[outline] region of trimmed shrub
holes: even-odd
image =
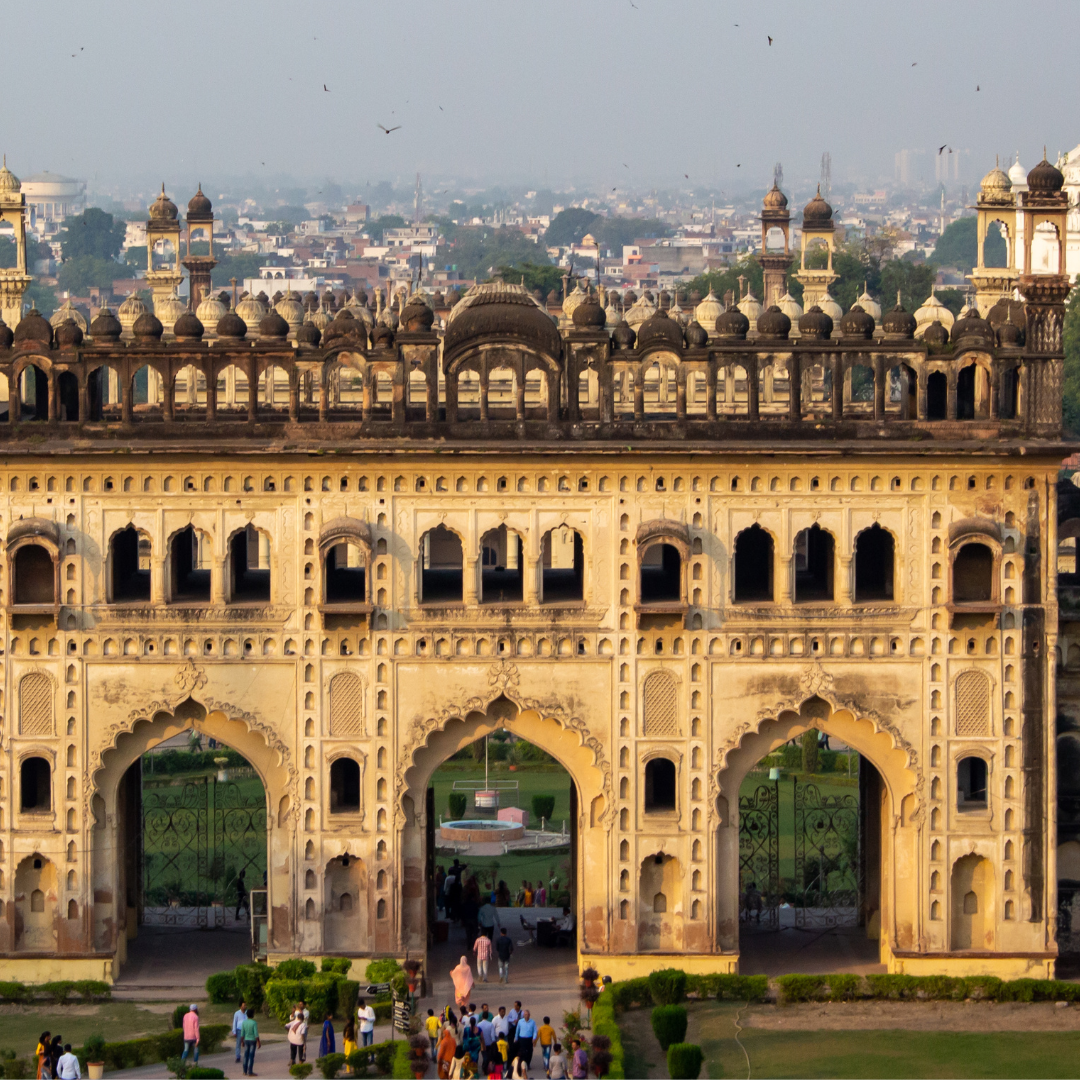
[[[541,819],[550,822],[554,811],[555,803],[555,799],[554,795],[548,794],[538,794],[533,796],[531,802],[533,815],[535,820],[534,827],[538,827]]]
[[[103,1062],[106,1044],[104,1037],[100,1034],[93,1034],[85,1040],[82,1050],[87,1062]]]
[[[848,1001],[861,996],[861,980],[858,975],[850,974],[834,974],[827,977],[829,992],[829,999],[833,1001]]]
[[[696,993],[703,999],[714,998],[721,1000],[763,1001],[767,999],[769,991],[768,977],[763,975],[749,976],[734,974],[705,974],[703,975],[689,975],[687,982],[687,993]]]
[[[194,1066],[186,1071],[185,1076],[186,1080],[225,1080],[225,1073],[220,1069],[210,1067],[198,1066]]]
[[[338,1003],[338,1013],[343,1019],[355,1018],[357,1003],[361,987],[359,982],[346,979],[340,979],[337,987]]]
[[[89,1001],[102,1000],[111,998],[112,988],[108,983],[102,980],[91,980],[77,980],[73,982],[74,989],[84,1000]]]
[[[686,1043],[676,1043],[668,1047],[667,1054],[668,1073],[672,1080],[697,1080],[700,1074],[704,1059],[702,1050],[699,1045]]]
[[[263,1008],[265,1001],[265,987],[272,973],[272,969],[263,964],[239,965],[234,971],[238,992],[237,997],[244,1000],[248,1006],[259,1010]]]
[[[300,1080],[306,1080],[313,1070],[313,1065],[310,1063],[294,1063],[289,1066],[290,1075]]]
[[[613,1008],[624,1009],[645,1005],[651,1003],[652,997],[648,977],[643,976],[610,984],[603,993],[602,999],[611,995]]]
[[[393,958],[385,958],[370,961],[365,970],[365,978],[368,984],[389,982],[403,970],[397,960]]]
[[[223,972],[212,975],[207,979],[206,988],[210,1002],[217,1004],[236,1003],[241,999],[235,970],[231,972]]]
[[[686,1007],[679,1005],[663,1005],[653,1008],[651,1015],[651,1022],[652,1028],[662,1050],[667,1051],[668,1047],[676,1043],[682,1043],[686,1035],[688,1020]]]
[[[674,968],[670,968],[650,973],[648,977],[648,984],[654,1003],[658,1005],[678,1004],[684,999],[687,982],[687,976],[685,972]]]
[[[191,1008],[186,1004],[178,1004],[174,1009],[172,1014],[171,1023],[172,1029],[181,1029],[183,1024],[183,1018]]]
[[[396,1040],[390,1075],[396,1080],[413,1080],[413,1072],[411,1063],[410,1048],[407,1040]]]
[[[342,1053],[336,1052],[316,1059],[315,1065],[318,1067],[323,1077],[332,1080],[345,1065],[346,1061],[346,1055]]]
[[[10,982],[0,982],[0,1000],[12,1003],[21,1003],[29,1000],[33,993],[32,989],[17,981]]]
[[[265,1007],[268,1014],[274,1017],[282,1024],[287,1022],[296,1003],[304,996],[303,991],[304,983],[299,980],[277,978],[269,981],[266,985]],[[311,1015],[317,1015],[313,1010]]]
[[[282,962],[275,967],[271,975],[271,979],[299,980],[308,978],[316,973],[316,967],[313,962],[300,959],[289,959]]]
[[[619,984],[612,984],[601,994],[592,1011],[591,1022],[594,1039],[598,1037],[606,1037],[609,1041],[611,1058],[606,1074],[614,1080],[625,1080],[624,1051],[621,1036],[621,1031],[616,1020],[617,994],[613,992]],[[646,979],[636,980],[646,984]]]
[[[321,968],[322,972],[338,973],[346,976],[352,967],[352,960],[345,958],[340,958],[326,957],[321,959]]]
[[[825,976],[794,974],[781,976],[777,980],[780,990],[780,999],[782,1003],[802,1002],[820,1000],[824,995],[827,980]]]
[[[338,984],[345,981],[341,975],[317,973],[301,982],[302,991],[300,996],[305,1002],[310,1011],[312,1018],[325,1018],[327,1013],[336,1014],[338,1010]]]
[[[448,796],[448,809],[451,820],[460,820],[464,818],[467,808],[467,797],[465,793],[452,791]]]
[[[75,991],[75,984],[68,980],[46,982],[37,988],[39,992],[49,995],[56,1004],[65,1004]]]

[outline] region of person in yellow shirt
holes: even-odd
[[[359,1048],[355,1040],[355,1027],[351,1019],[345,1023],[343,1034],[343,1047],[342,1049],[346,1059]],[[353,1075],[351,1067],[347,1067],[346,1075]]]
[[[552,1048],[555,1042],[556,1033],[550,1022],[550,1017],[545,1016],[538,1032],[539,1040],[542,1052],[544,1065],[546,1070],[549,1064]]]
[[[433,1009],[429,1008],[424,1023],[429,1036],[433,1044],[437,1041],[441,1028],[441,1023],[438,1017],[435,1016]]]
[[[504,1035],[501,1034],[496,1044],[504,1065],[509,1061],[509,1043]]]

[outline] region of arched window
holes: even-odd
[[[926,385],[927,395],[926,418],[932,421],[945,420],[947,416],[947,375],[943,372],[933,372],[928,376]]]
[[[441,524],[424,535],[421,541],[421,599],[423,603],[448,603],[461,602],[463,598],[463,554],[461,542],[458,536]]]
[[[350,758],[337,758],[330,766],[330,813],[358,812],[360,808],[360,769],[358,763]]]
[[[682,598],[681,580],[682,564],[680,552],[674,545],[666,543],[654,543],[642,554],[640,570],[640,599],[642,604],[673,602],[679,602]]]
[[[74,422],[79,421],[79,388],[77,376],[70,372],[63,372],[57,378],[58,416],[59,421]]]
[[[46,373],[32,364],[24,368],[18,379],[20,406],[19,419],[23,421],[46,421],[48,417],[48,379]]]
[[[271,598],[270,553],[269,536],[250,525],[232,536],[229,543],[230,597],[231,602],[269,602]]]
[[[891,601],[894,597],[894,541],[892,535],[877,523],[860,533],[856,539],[855,556],[854,598],[856,602],[881,601]]]
[[[14,604],[19,605],[31,605],[42,606],[55,604],[55,573],[53,560],[46,548],[36,544],[27,544],[17,549],[13,559],[14,593]]]
[[[958,420],[971,420],[975,418],[976,406],[976,379],[977,365],[969,364],[958,373],[956,384],[956,414]]]
[[[583,539],[580,533],[564,525],[551,530],[543,536],[541,547],[542,581],[542,602],[553,603],[580,601],[583,597],[584,556]]]
[[[523,599],[523,545],[520,537],[503,525],[486,533],[481,540],[481,603],[515,602]]]
[[[324,564],[325,600],[326,604],[363,603],[366,597],[366,571],[364,550],[358,545],[342,541],[326,551]]]
[[[734,556],[734,602],[772,601],[774,597],[773,582],[774,548],[772,536],[765,530],[756,524],[742,531],[736,538]]]
[[[834,540],[830,534],[816,524],[807,529],[802,530],[796,537],[794,548],[794,601],[798,603],[832,601],[834,593]]]
[[[953,578],[952,596],[954,603],[982,603],[991,602],[993,598],[993,581],[994,559],[993,552],[986,544],[971,542],[963,545],[955,555],[952,568]]]
[[[973,756],[960,759],[957,768],[957,804],[959,809],[985,809],[987,805],[987,764],[982,758]]]
[[[49,761],[41,757],[28,757],[21,762],[20,775],[20,807],[23,812],[46,812],[51,810],[51,767]]]
[[[149,538],[139,533],[132,525],[113,535],[111,542],[111,560],[112,602],[137,602],[150,600],[150,570],[151,544]]]
[[[676,809],[676,766],[670,759],[659,757],[647,762],[645,768],[645,808],[646,812],[663,811],[671,811]]]
[[[169,554],[170,576],[170,601],[177,603],[208,602],[211,597],[210,545],[208,539],[197,533],[191,525],[176,533],[171,541]]]

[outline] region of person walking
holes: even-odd
[[[49,1060],[49,1052],[51,1036],[50,1032],[46,1031],[41,1034],[35,1050],[37,1062],[37,1067],[36,1072],[37,1080],[44,1080],[50,1075]]]
[[[462,955],[458,965],[449,972],[454,986],[455,1003],[465,1012],[474,983],[474,979],[467,956]]]
[[[361,997],[358,1002],[357,1016],[362,1046],[367,1047],[373,1045],[374,1039],[374,1029],[376,1017],[374,1008],[366,1004],[365,999]]]
[[[569,1065],[561,1043],[555,1042],[550,1059],[547,1064],[547,1069],[549,1080],[569,1080]]]
[[[306,1045],[308,1026],[301,1011],[297,1011],[287,1025],[290,1054],[290,1064],[304,1064],[306,1057]]]
[[[258,1076],[254,1072],[254,1061],[256,1049],[261,1048],[261,1041],[255,1016],[255,1009],[251,1006],[247,1011],[241,1030],[243,1045],[243,1075],[248,1076]]]
[[[516,1027],[516,1053],[519,1059],[523,1060],[527,1067],[531,1067],[534,1050],[538,1035],[538,1026],[531,1018],[530,1011],[526,1008],[522,1013]]]
[[[508,935],[507,930],[504,926],[500,931],[499,937],[495,941],[495,950],[497,954],[500,983],[509,983],[509,968],[510,958],[514,950],[513,942]]]
[[[58,1080],[81,1080],[81,1071],[78,1059],[72,1052],[72,1045],[68,1043],[63,1045],[63,1052],[57,1061],[55,1073]]]
[[[250,919],[250,905],[245,877],[246,873],[246,869],[241,869],[236,882],[237,902],[235,918],[238,922],[240,918],[240,913],[242,909],[246,910],[248,919]]]
[[[242,1026],[246,1016],[246,1002],[242,1000],[239,1004],[239,1008],[233,1014],[231,1026],[231,1032],[235,1039],[235,1062],[240,1063],[242,1054]]]
[[[545,1069],[549,1066],[552,1050],[555,1043],[556,1033],[550,1022],[550,1017],[545,1016],[539,1029],[538,1035]]]
[[[330,1054],[336,1053],[336,1043],[335,1032],[332,1021],[333,1016],[332,1012],[327,1012],[324,1022],[320,1041],[318,1057],[322,1058]]]
[[[49,1049],[49,1064],[51,1075],[57,1077],[58,1063],[60,1058],[63,1054],[62,1037],[58,1034],[52,1037]]]
[[[588,1074],[588,1055],[586,1050],[582,1046],[580,1040],[574,1039],[571,1044],[573,1052],[571,1062],[571,1077],[575,1080],[587,1080]]]
[[[450,1024],[445,1024],[442,1029],[442,1033],[437,1045],[436,1054],[436,1061],[437,1073],[439,1080],[448,1080],[450,1073],[450,1066],[455,1054],[457,1043],[453,1028]]]
[[[476,956],[477,968],[477,974],[481,982],[488,983],[488,966],[492,956],[493,946],[489,937],[483,933],[479,933],[473,943],[473,950]]]
[[[193,1052],[193,1061],[197,1066],[199,1058],[199,1044],[200,1038],[198,1006],[192,1002],[188,1013],[184,1015],[182,1024],[183,1038],[183,1051],[181,1057],[182,1062],[186,1060],[189,1052]]]

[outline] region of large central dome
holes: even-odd
[[[470,341],[482,336],[519,338],[554,357],[561,353],[561,339],[553,320],[523,286],[501,282],[474,285],[449,313],[443,352],[450,353]]]

